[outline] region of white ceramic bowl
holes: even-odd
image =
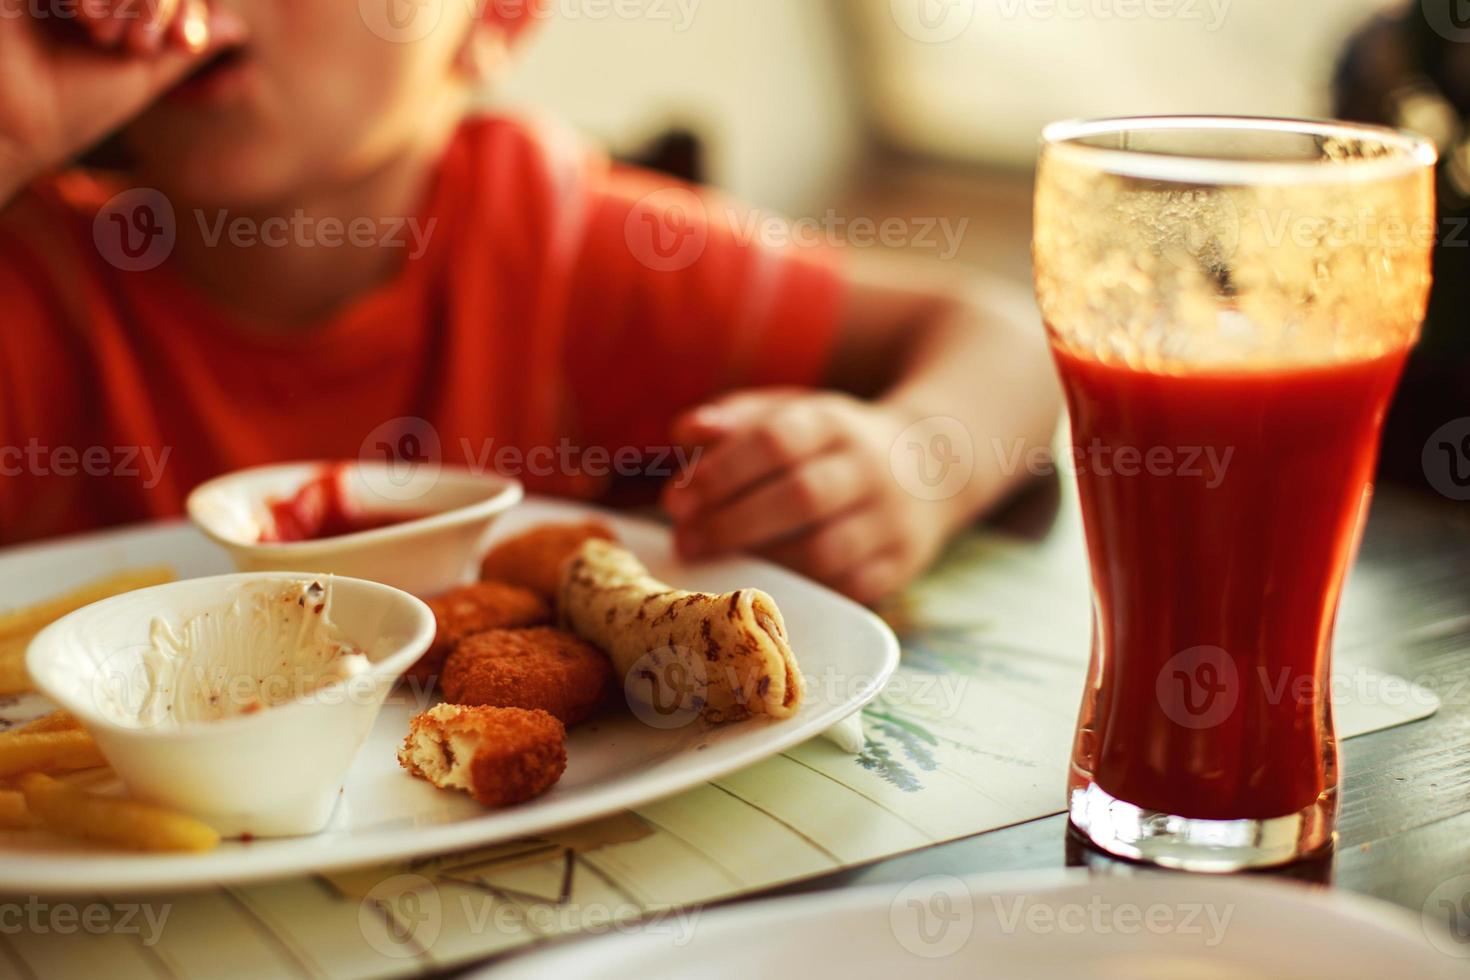
[[[207,536],[225,548],[241,571],[287,570],[349,576],[379,582],[422,596],[433,596],[474,579],[495,518],[522,500],[524,490],[518,481],[497,475],[478,474],[466,468],[423,465],[405,471],[389,463],[319,461],[261,467],[233,472],[202,484],[191,493],[186,504],[190,518]],[[304,485],[332,466],[344,466],[349,494],[367,509],[377,513],[422,514],[420,519],[331,538],[291,543],[260,543],[261,532],[273,526],[269,503],[289,499]]]
[[[332,576],[329,615],[347,641],[366,655],[369,665],[365,671],[254,712],[209,720],[156,723],[131,715],[128,708],[151,683],[155,663],[149,632],[156,617],[176,630],[199,614],[220,610],[251,588],[287,588],[326,577],[293,573],[253,573],[194,579],[139,590],[95,603],[66,616],[39,632],[28,648],[27,667],[38,688],[81,721],[133,796],[199,816],[226,836],[288,836],[319,832],[331,818],[346,772],[372,728],[384,700],[398,678],[428,647],[436,630],[432,612],[419,598],[378,583]],[[222,664],[220,650],[203,652],[197,665],[201,671],[241,672],[240,663]],[[270,681],[270,665],[246,668],[259,680]]]

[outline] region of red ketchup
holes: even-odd
[[[1329,653],[1337,603],[1371,492],[1380,428],[1407,353],[1313,368],[1163,375],[1103,363],[1053,348],[1069,404],[1094,594],[1095,643],[1070,776],[1074,790],[1091,778],[1112,797],[1164,813],[1203,819],[1274,818],[1303,810],[1335,783],[1336,754],[1329,697]]]
[[[259,539],[261,543],[290,543],[331,538],[408,522],[426,516],[420,513],[382,512],[366,511],[349,496],[344,488],[346,468],[332,467],[306,483],[289,499],[267,501],[275,526],[263,530]]]

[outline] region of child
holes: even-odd
[[[539,11],[532,0],[414,2],[315,0],[88,0],[56,6],[0,0],[0,254],[0,541],[12,541],[178,514],[188,490],[210,475],[272,461],[438,452],[446,463],[512,466],[532,490],[602,496],[619,461],[698,458],[691,472],[672,472],[662,498],[687,558],[746,551],[765,555],[868,603],[904,586],[932,560],[949,534],[998,501],[1019,479],[1026,446],[1048,442],[1055,412],[1050,366],[1031,316],[954,283],[890,282],[844,270],[825,251],[752,242],[724,202],[608,162],[550,123],[468,116],[469,98]],[[128,164],[117,174],[65,171],[68,161],[115,131]]]

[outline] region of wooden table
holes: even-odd
[[[1445,880],[1470,872],[1470,507],[1393,488],[1380,488],[1339,620],[1337,650],[1355,649],[1359,661],[1413,680],[1434,691],[1444,704],[1431,719],[1345,741],[1338,847],[1323,861],[1267,873],[1323,882],[1391,901],[1418,912],[1432,891]],[[1084,865],[1119,873],[1132,873],[1136,866],[1108,857],[1072,838],[1065,816],[1059,815],[979,835],[780,889],[775,894],[809,892],[868,883],[902,882],[933,873],[960,874]],[[1076,528],[1047,519],[1056,509],[1052,492],[1030,495],[1002,518],[1011,529],[1024,529],[1041,543],[1050,535],[1076,533]]]

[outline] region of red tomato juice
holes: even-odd
[[[1338,599],[1368,505],[1380,429],[1407,352],[1330,366],[1176,375],[1149,373],[1085,358],[1053,347],[1068,403],[1094,593],[1094,649],[1073,756],[1071,790],[1092,782],[1117,799],[1163,813],[1202,819],[1275,818],[1303,810],[1336,785],[1336,749],[1329,696],[1329,652]]]

